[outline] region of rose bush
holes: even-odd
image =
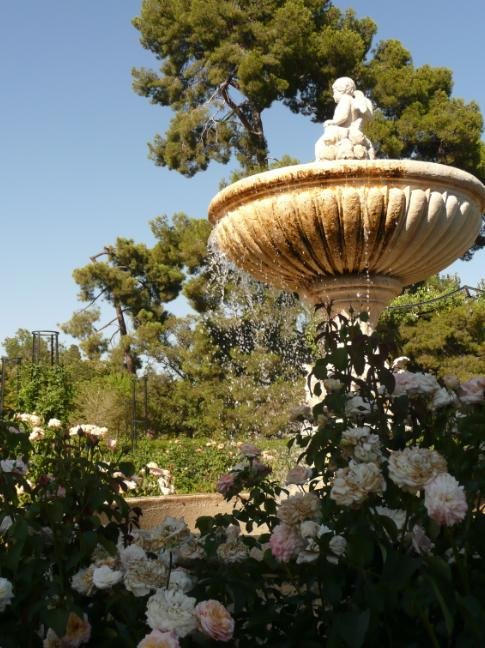
[[[197,534],[181,520],[170,518],[154,529],[140,530],[122,495],[129,488],[134,469],[107,447],[106,433],[88,426],[69,431],[57,423],[48,426],[34,417],[4,425],[1,432],[0,607],[0,644],[5,648],[24,646],[100,646],[177,647],[210,645],[311,647],[408,646],[483,646],[485,639],[483,624],[485,581],[483,562],[485,539],[483,492],[485,484],[485,445],[483,440],[485,383],[480,377],[462,385],[448,376],[442,383],[429,374],[408,371],[401,357],[392,370],[389,345],[375,334],[363,334],[358,321],[343,319],[322,323],[318,329],[325,350],[309,376],[314,408],[299,407],[300,429],[288,443],[299,450],[299,462],[280,485],[257,446],[243,443],[237,463],[218,479],[218,490],[228,499],[237,498],[233,513],[199,518]],[[42,449],[42,460],[30,464],[32,445]],[[162,476],[159,466],[146,466],[154,478]]]

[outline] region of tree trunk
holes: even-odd
[[[268,167],[268,145],[264,134],[264,130],[260,111],[253,110],[253,116],[254,128],[253,132],[256,148],[256,158],[258,166],[263,167]]]
[[[124,353],[124,365],[127,371],[131,374],[136,375],[136,360],[135,356],[131,350],[130,344],[125,346]],[[115,306],[116,316],[118,323],[121,338],[122,337],[127,336],[127,332],[128,333],[124,316],[122,308],[120,304],[116,302]]]

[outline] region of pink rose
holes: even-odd
[[[485,377],[482,376],[473,378],[461,385],[458,391],[460,401],[464,404],[476,404],[485,400]]]
[[[302,547],[302,541],[301,537],[294,528],[284,523],[283,523],[276,526],[273,530],[269,540],[269,544],[273,555],[276,559],[282,562],[288,562]]]
[[[233,474],[228,473],[221,476],[218,481],[216,487],[217,492],[223,495],[224,497],[227,496],[234,487],[235,482],[235,478]]]
[[[288,471],[286,478],[286,484],[292,484],[301,485],[307,482],[310,477],[312,473],[311,469],[300,465],[294,467]]]
[[[227,642],[232,639],[234,631],[234,620],[225,607],[219,601],[210,599],[210,600],[203,601],[196,605],[195,610],[195,615],[198,621],[199,629],[205,634],[216,641]]]
[[[251,469],[254,476],[258,479],[263,479],[272,472],[272,468],[268,465],[264,464],[257,460],[255,460],[252,465]]]
[[[240,446],[240,453],[248,458],[255,458],[260,456],[262,451],[257,447],[253,444],[245,443]]]

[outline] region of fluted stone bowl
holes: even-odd
[[[481,215],[485,210],[485,186],[472,175],[455,168],[433,163],[404,160],[346,160],[289,166],[248,177],[227,187],[215,196],[209,207],[209,220],[215,227],[213,236],[220,250],[238,266],[257,278],[277,287],[296,292],[311,303],[332,301],[340,311],[367,308],[375,317],[404,286],[422,280],[446,267],[472,245],[480,229]]]

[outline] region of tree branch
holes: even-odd
[[[108,287],[105,287],[91,300],[89,304],[88,304],[80,310],[75,312],[75,315],[80,314],[84,312],[90,308],[97,300],[98,299],[106,292],[107,288]]]
[[[118,316],[115,316],[112,320],[98,329],[97,329],[93,327],[96,333],[98,333],[107,328],[116,321],[118,321]],[[127,311],[129,309],[123,309],[122,311],[123,313]]]
[[[239,105],[229,96],[228,88],[231,84],[231,79],[228,79],[218,87],[221,95],[226,103],[233,111],[236,114],[243,125],[249,132],[259,137],[263,136],[261,130],[254,130],[253,126],[241,110]]]

